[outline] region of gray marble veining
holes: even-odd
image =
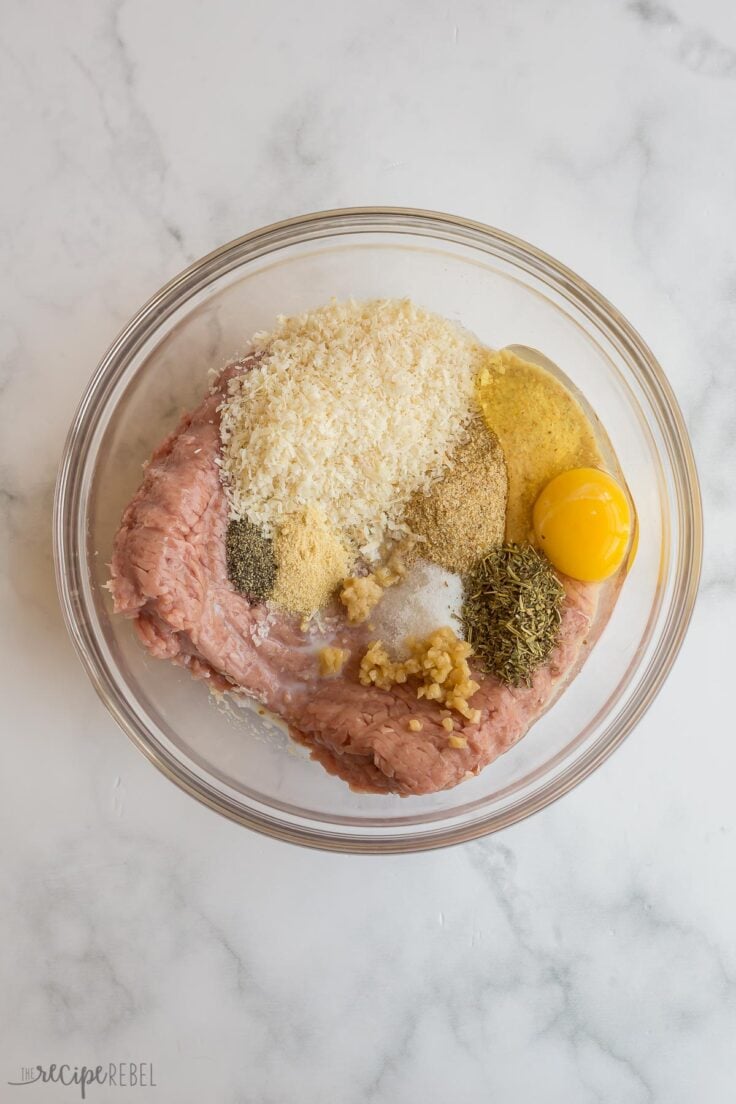
[[[56,1085],[6,1086],[26,1064],[153,1062],[156,1089],[89,1091],[88,1099],[230,1104],[456,1102],[723,1104],[736,1098],[736,911],[732,625],[736,611],[735,378],[736,17],[729,0],[583,0],[399,5],[278,2],[82,0],[73,5],[8,0],[0,20],[2,119],[0,369],[0,639],[3,694],[0,814],[0,1100],[28,1102],[75,1099]],[[161,283],[203,252],[252,227],[305,210],[365,202],[445,209],[502,226],[559,256],[611,298],[644,334],[670,375],[691,429],[702,476],[708,537],[702,597],[676,670],[635,734],[600,771],[564,801],[503,835],[439,854],[370,860],[301,852],[257,838],[201,809],[158,776],[117,730],[88,684],[63,631],[53,585],[49,529],[52,489],[67,424],[96,361],[125,320]]]

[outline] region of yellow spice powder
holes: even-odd
[[[327,603],[347,573],[351,555],[319,510],[310,506],[290,515],[281,526],[274,541],[274,553],[277,570],[272,599],[276,604],[292,612],[309,616]]]
[[[543,487],[561,472],[574,468],[603,465],[594,430],[585,413],[569,390],[547,371],[518,357],[506,349],[488,355],[476,381],[476,396],[488,425],[497,435],[505,456],[508,475],[508,499],[506,515],[506,540],[516,542],[528,541],[532,534],[532,508]]]

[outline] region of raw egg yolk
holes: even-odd
[[[580,468],[567,471],[552,479],[541,492],[533,508],[533,523],[537,542],[555,568],[574,579],[595,582],[608,578],[621,566],[629,544],[632,526],[631,508],[623,489],[609,474],[593,468]]]

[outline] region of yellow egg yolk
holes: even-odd
[[[559,571],[580,581],[595,582],[608,578],[621,566],[629,544],[632,526],[631,508],[623,489],[609,474],[594,468],[577,468],[563,473],[551,480],[538,497],[533,509],[534,532],[540,548]]]

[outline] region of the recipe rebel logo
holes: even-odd
[[[95,1086],[102,1086],[125,1089],[156,1088],[153,1064],[149,1062],[130,1062],[111,1062],[94,1066],[74,1065],[67,1063],[55,1063],[45,1066],[39,1064],[21,1067],[19,1079],[7,1081],[8,1086],[22,1087],[34,1084],[57,1085],[68,1087],[77,1086],[81,1100],[86,1100],[89,1089]]]

